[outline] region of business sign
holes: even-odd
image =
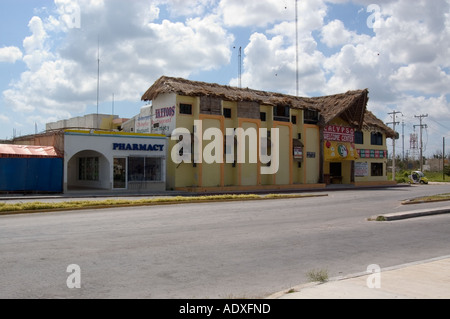
[[[366,162],[355,162],[355,176],[358,177],[365,177],[369,176],[369,164]]]
[[[154,105],[154,115],[152,119],[152,133],[170,135],[175,128],[176,124],[176,106],[170,106],[169,107],[165,106],[156,108]]]
[[[136,119],[135,122],[135,132],[138,133],[151,133],[151,107],[144,107],[146,108],[142,108],[140,113]]]
[[[121,143],[113,143],[113,150],[126,151],[147,151],[145,152],[154,151],[164,151],[164,144],[141,144]]]
[[[325,161],[342,160],[347,160],[352,161],[358,159],[358,153],[356,149],[354,144],[352,143],[333,142],[327,141],[325,145]]]
[[[297,160],[303,160],[303,148],[301,147],[294,147],[294,152],[293,150],[294,155],[294,159]]]
[[[330,125],[324,128],[324,140],[328,141],[343,142],[350,143],[354,143],[355,135],[355,129],[349,127],[333,125]]]
[[[358,150],[359,157],[362,158],[383,159],[384,159],[388,157],[387,151],[383,150],[374,150],[360,149],[362,150]]]

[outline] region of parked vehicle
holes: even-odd
[[[409,178],[409,183],[412,184],[428,184],[428,180],[424,173],[420,171],[414,171],[408,176]]]

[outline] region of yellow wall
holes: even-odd
[[[319,126],[315,125],[304,124],[305,145],[304,156],[304,161],[303,170],[304,174],[305,184],[315,184],[319,182],[320,178],[320,139]],[[315,153],[315,158],[308,158],[308,152]]]
[[[238,171],[240,183],[239,184],[240,186],[255,185],[260,185],[260,163],[250,163],[249,153],[250,147],[250,142],[249,138],[246,138],[246,142],[245,163],[238,163]],[[253,127],[259,133],[260,120],[246,119],[239,119],[239,127],[246,130]],[[257,138],[256,147],[257,153],[259,149],[259,138]]]
[[[291,123],[279,122],[274,122],[274,127],[279,129],[279,170],[275,175],[275,179],[274,184],[280,185],[293,184],[292,173],[293,158],[293,154],[291,150],[293,149],[292,142],[292,127]]]
[[[368,171],[368,176],[362,177],[355,177],[355,182],[379,182],[388,180],[387,175],[387,158],[361,158],[356,161],[356,163],[367,163]],[[357,144],[356,148],[360,150],[364,149],[365,150],[370,150],[387,151],[386,137],[383,133],[383,145],[371,145],[371,132],[364,129],[364,144]],[[383,176],[371,176],[371,163],[383,163]]]

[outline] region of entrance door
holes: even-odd
[[[127,172],[126,165],[126,158],[114,158],[114,189],[125,189],[127,188],[126,181]]]
[[[336,184],[341,184],[342,182],[343,177],[342,174],[342,163],[330,163],[330,171],[331,183]]]

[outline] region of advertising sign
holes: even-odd
[[[369,164],[366,162],[356,162],[355,165],[355,176],[358,177],[365,177],[369,176]]]
[[[333,142],[327,141],[325,147],[325,161],[342,160],[347,160],[352,161],[358,159],[358,153],[356,149],[354,144],[350,143]]]
[[[345,142],[350,143],[354,143],[355,133],[355,129],[348,127],[334,125],[330,125],[324,128],[324,138],[326,141]]]
[[[176,107],[174,106],[154,108],[154,115],[152,121],[152,133],[162,134],[166,135],[170,135],[175,128],[176,124]]]
[[[136,119],[135,124],[135,132],[138,133],[151,133],[151,107],[144,107],[146,108],[142,108],[140,113]]]

